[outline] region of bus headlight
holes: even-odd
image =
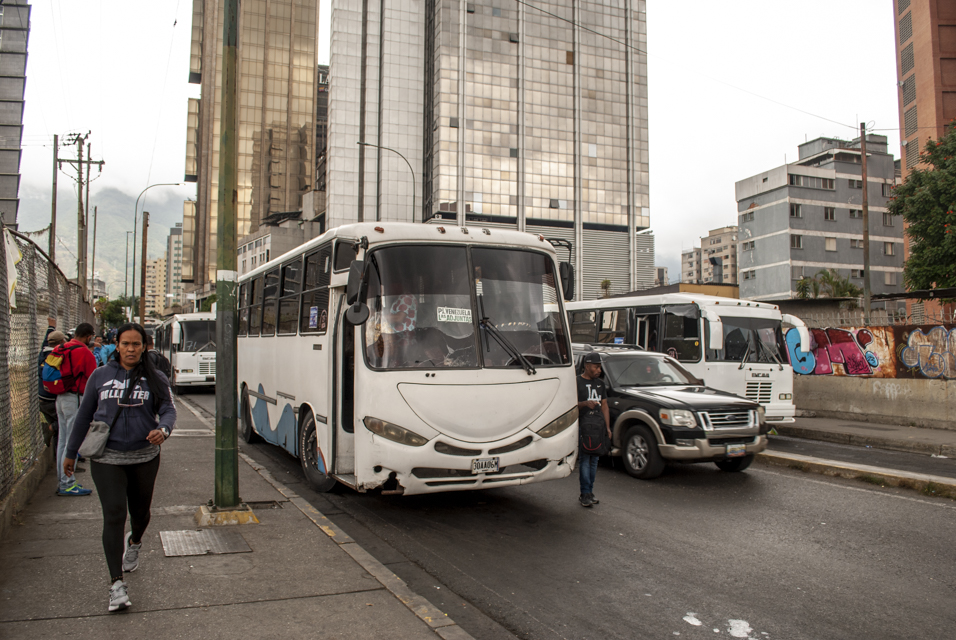
[[[792,394],[788,393],[782,393],[778,395],[779,400],[791,400],[792,398]]]
[[[662,422],[669,425],[687,427],[694,427],[698,425],[692,412],[687,410],[682,410],[660,409],[659,416]]]
[[[176,372],[179,373],[193,373],[193,369],[177,369]]]
[[[578,411],[576,407],[551,422],[537,432],[543,438],[549,438],[554,436],[570,427],[578,419]]]
[[[427,439],[411,431],[385,421],[371,417],[366,417],[363,422],[368,430],[375,434],[396,442],[410,446],[419,447],[427,443]]]

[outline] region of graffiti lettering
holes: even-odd
[[[929,378],[956,378],[956,329],[947,331],[943,326],[935,326],[925,333],[920,329],[912,330],[907,339],[907,345],[900,351],[900,360],[906,366],[913,369],[918,369],[921,374]]]

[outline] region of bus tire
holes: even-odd
[[[721,470],[727,472],[739,472],[748,468],[754,460],[754,455],[748,455],[740,457],[723,459],[715,462],[716,466]]]
[[[244,441],[248,444],[254,444],[262,440],[260,436],[254,431],[253,427],[250,402],[247,388],[243,386],[241,398],[241,416],[240,414],[241,429],[240,433]]]
[[[622,459],[625,469],[629,475],[641,479],[652,479],[660,476],[664,469],[665,463],[659,451],[657,441],[650,429],[643,425],[634,425],[628,429],[624,437],[622,451]]]
[[[317,437],[315,420],[311,410],[308,410],[302,422],[299,434],[299,457],[305,477],[309,484],[315,491],[322,493],[333,491],[337,484],[337,480],[319,471],[317,461]]]

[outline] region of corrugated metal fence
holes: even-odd
[[[7,287],[7,294],[0,297],[0,503],[7,497],[17,481],[37,461],[45,446],[39,417],[37,360],[48,323],[47,317],[55,317],[57,329],[71,331],[82,322],[93,322],[94,316],[89,304],[81,300],[79,287],[69,281],[38,246],[26,237],[5,229],[0,244],[0,283]],[[17,259],[15,284],[7,268]]]

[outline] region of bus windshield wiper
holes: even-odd
[[[742,369],[747,361],[749,355],[753,345],[749,340],[748,343],[747,348],[741,360],[741,364],[738,366],[738,370]]]
[[[778,364],[779,370],[783,370],[782,362],[777,354],[766,345],[764,344],[762,340],[758,340],[758,344],[761,349],[771,358]]]
[[[499,343],[506,352],[519,362],[529,375],[536,374],[536,370],[529,360],[507,339],[487,317],[483,317],[480,322],[481,326],[487,329],[488,333]]]
[[[215,349],[215,345],[214,341],[209,341],[201,347],[195,350],[194,352],[200,352],[204,350],[208,347],[211,346]]]

